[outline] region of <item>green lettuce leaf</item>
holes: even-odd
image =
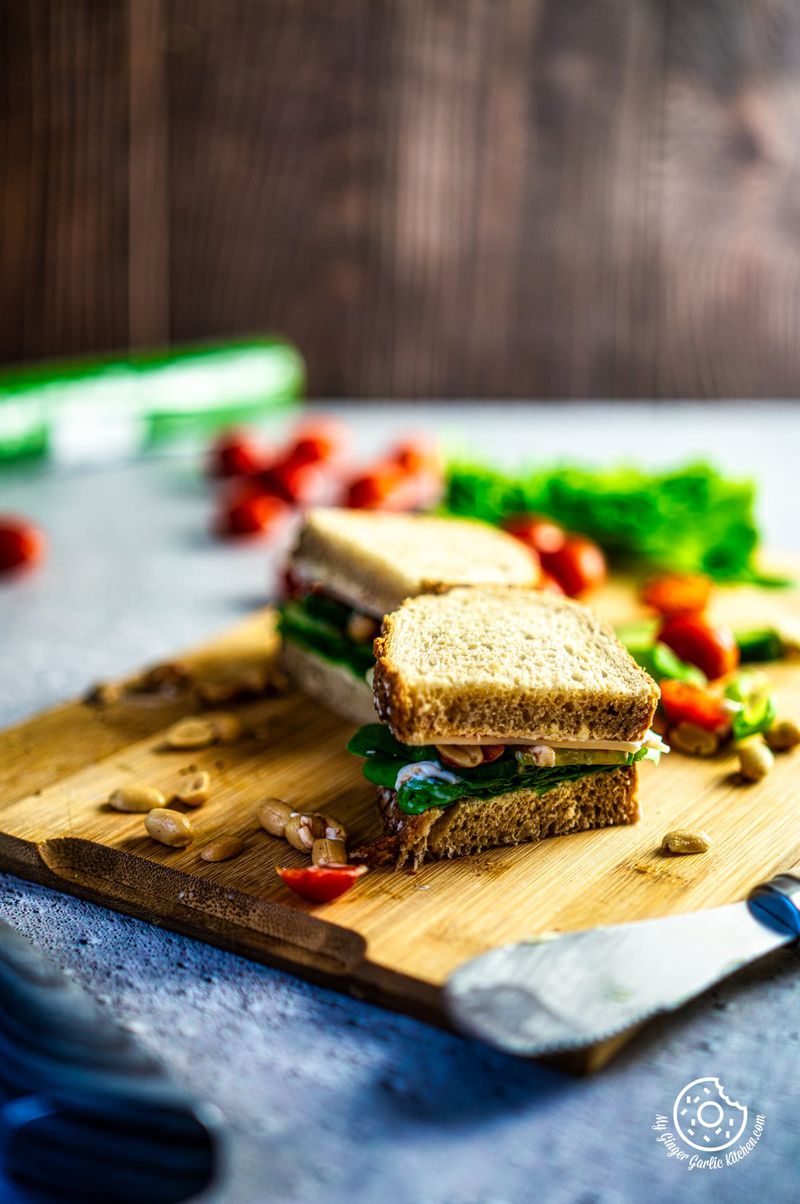
[[[509,474],[475,462],[455,461],[448,464],[445,506],[450,512],[498,523],[515,514],[534,511],[551,516],[566,527],[595,538],[614,561],[687,572],[702,572],[721,580],[752,580],[755,573],[752,560],[760,538],[754,515],[755,488],[751,481],[727,479],[706,463],[695,463],[670,472],[649,473],[632,466],[598,469],[563,464]]]
[[[306,597],[285,601],[279,611],[279,629],[285,637],[323,657],[335,663],[343,665],[361,679],[374,664],[372,641],[357,643],[346,634],[346,623],[353,610],[340,603],[321,594],[310,594]]]

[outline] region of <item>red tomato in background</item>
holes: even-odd
[[[346,492],[344,504],[351,508],[378,509],[399,511],[410,510],[421,504],[422,495],[421,482],[409,474],[397,464],[389,462],[381,462],[350,482]]]
[[[230,537],[247,536],[272,533],[284,522],[290,511],[288,505],[280,499],[265,493],[250,491],[244,491],[223,502],[217,529],[219,534]]]
[[[332,901],[339,897],[352,887],[357,880],[367,872],[367,867],[363,865],[336,866],[276,867],[276,871],[287,886],[301,897],[312,902],[323,903]]]
[[[208,465],[209,475],[219,478],[228,478],[252,474],[263,471],[268,465],[270,458],[266,448],[244,432],[238,431],[228,431],[219,436],[211,448]]]
[[[603,584],[607,576],[607,565],[603,551],[595,542],[583,536],[575,535],[568,537],[562,546],[555,551],[541,554],[542,565],[545,571],[555,578],[568,596],[575,597]]]
[[[667,620],[659,632],[658,639],[669,646],[682,660],[697,667],[712,681],[734,670],[739,665],[740,653],[733,631],[725,625],[713,624],[698,616],[678,616]]]
[[[35,565],[42,557],[45,547],[45,537],[41,529],[28,520],[18,516],[0,515],[0,573],[4,574]]]
[[[279,461],[260,478],[263,491],[293,505],[305,506],[326,500],[329,480],[326,468],[322,463],[314,461],[300,462],[287,458]]]
[[[506,531],[540,554],[555,553],[563,547],[567,539],[567,534],[561,526],[547,517],[535,514],[521,514],[512,517],[502,525]]]
[[[642,591],[642,601],[665,616],[697,614],[705,610],[711,598],[712,583],[709,578],[700,574],[665,574],[646,583]]]
[[[660,683],[661,695],[660,704],[670,723],[676,725],[682,722],[688,722],[707,730],[718,732],[725,730],[730,726],[730,717],[719,699],[709,692],[706,688],[673,680],[664,680]]]
[[[389,454],[387,459],[413,475],[420,473],[429,473],[433,475],[441,475],[442,469],[441,454],[437,440],[433,437],[422,434],[409,438],[396,445]]]
[[[342,458],[349,449],[351,441],[350,433],[346,425],[338,418],[321,416],[307,418],[297,427],[284,458],[285,462],[297,465],[325,463]]]

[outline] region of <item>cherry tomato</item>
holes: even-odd
[[[386,462],[382,462],[350,482],[346,492],[345,505],[351,508],[375,509],[401,511],[413,509],[422,503],[421,483],[396,464]]]
[[[268,466],[269,457],[266,449],[249,436],[243,432],[229,431],[220,436],[212,446],[208,467],[209,475],[219,478],[229,478],[239,476],[247,476],[264,470]]]
[[[221,535],[231,537],[271,533],[284,521],[289,511],[287,504],[280,499],[265,493],[245,491],[224,502],[217,529]]]
[[[576,535],[568,537],[561,548],[551,553],[542,554],[541,559],[544,570],[555,578],[568,596],[574,597],[600,585],[606,580],[607,568],[605,557],[600,547],[588,538]]]
[[[566,544],[567,534],[561,526],[545,516],[534,514],[518,514],[502,523],[505,530],[540,554],[557,553]]]
[[[45,548],[45,538],[42,530],[28,520],[20,517],[6,515],[0,517],[0,573],[4,574],[27,567],[31,567],[41,559]]]
[[[706,688],[669,679],[660,682],[661,696],[661,706],[669,721],[673,724],[688,722],[707,730],[720,732],[730,727],[730,718],[721,701]]]
[[[288,887],[301,897],[309,901],[319,903],[329,902],[339,897],[351,888],[359,877],[363,876],[367,871],[367,867],[363,865],[336,866],[277,867],[276,871]]]
[[[389,455],[389,460],[412,474],[427,473],[438,476],[442,472],[441,455],[437,440],[431,436],[419,435],[407,439],[395,446]]]
[[[264,491],[294,505],[306,506],[323,501],[328,491],[328,480],[324,466],[318,461],[299,462],[290,458],[283,459],[261,476],[260,481]]]
[[[724,625],[712,624],[701,617],[683,615],[667,619],[658,635],[658,640],[667,645],[684,661],[699,668],[710,681],[730,672],[738,666],[740,657],[738,646],[732,630]]]
[[[536,588],[548,592],[563,596],[565,592],[560,583],[549,573],[541,570],[539,580]]]
[[[305,419],[295,431],[293,439],[285,455],[285,460],[294,464],[305,464],[327,462],[341,458],[349,447],[351,441],[349,431],[343,422],[333,417],[320,416]]]
[[[647,582],[642,591],[643,602],[665,616],[698,614],[706,609],[711,597],[712,583],[708,577],[700,574],[666,574]]]

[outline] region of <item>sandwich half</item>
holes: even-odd
[[[375,647],[374,699],[382,723],[365,726],[351,739],[347,750],[365,758],[364,775],[377,786],[385,836],[362,853],[374,864],[417,865],[429,858],[458,857],[490,848],[593,828],[632,823],[638,818],[637,766],[644,759],[657,761],[665,746],[649,729],[660,694],[655,683],[590,609],[552,594],[513,588],[456,588],[444,595],[412,598],[386,617]]]
[[[282,664],[301,690],[357,725],[376,719],[370,676],[374,665],[373,642],[384,614],[397,608],[406,597],[445,591],[457,585],[488,584],[535,587],[540,568],[526,547],[511,536],[487,524],[472,520],[328,508],[308,510],[288,565],[293,595],[282,605],[280,623],[283,641]]]

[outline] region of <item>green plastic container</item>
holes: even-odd
[[[236,422],[251,421],[295,404],[305,391],[304,361],[294,347],[280,339],[251,339],[131,355],[24,365],[0,373],[0,467],[23,459],[49,457],[60,462],[94,461],[132,455],[171,438],[207,432]]]

